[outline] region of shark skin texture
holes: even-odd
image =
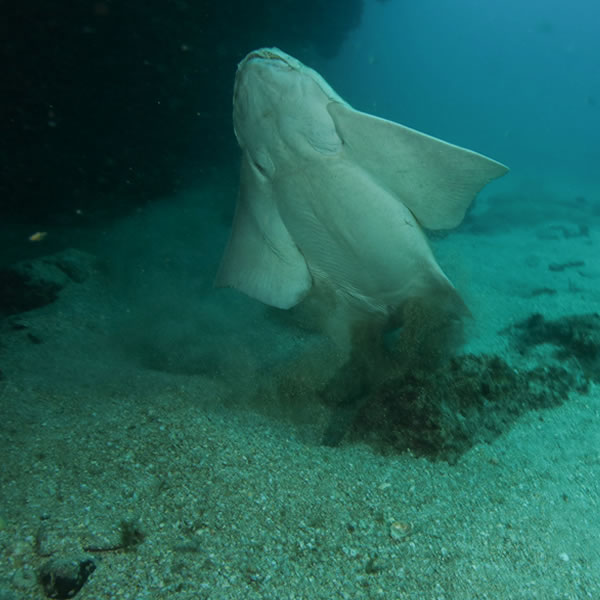
[[[487,183],[507,172],[507,167],[480,154],[459,147],[398,124],[356,110],[343,100],[318,73],[277,48],[263,48],[249,53],[239,64],[234,84],[233,115],[234,130],[242,152],[239,195],[231,235],[216,278],[217,287],[231,286],[266,304],[283,309],[294,307],[310,294],[326,298],[324,310],[334,312],[345,306],[355,319],[377,317],[380,322],[393,322],[406,304],[418,299],[458,316],[470,314],[459,295],[437,263],[423,229],[450,229],[460,224],[471,201]]]

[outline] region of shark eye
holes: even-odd
[[[266,169],[259,163],[256,161],[254,160],[252,161],[254,166],[261,174],[262,175],[266,177],[267,173]]]
[[[262,177],[267,178],[269,174],[267,166],[256,160],[256,158],[251,156],[250,158],[250,162],[252,166]]]
[[[273,175],[274,171],[274,165],[269,153],[262,149],[255,149],[255,151],[250,153],[250,162],[255,169],[262,177],[267,178]]]

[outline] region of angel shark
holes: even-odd
[[[233,113],[234,130],[242,152],[239,196],[232,231],[217,277],[216,285],[233,287],[269,305],[287,310],[302,301],[313,289],[330,289],[338,304],[352,305],[360,314],[393,317],[411,299],[431,299],[458,315],[468,312],[456,290],[437,264],[423,229],[449,229],[459,225],[472,199],[489,182],[509,170],[498,162],[401,125],[356,110],[343,100],[318,73],[277,48],[263,48],[249,53],[239,64],[234,84]]]

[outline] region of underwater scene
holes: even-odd
[[[10,0],[2,3],[0,141],[0,600],[75,598],[79,600],[578,600],[600,598],[600,48],[598,2],[434,0],[282,0],[278,2],[161,0]]]

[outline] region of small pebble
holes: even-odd
[[[401,540],[407,537],[410,533],[412,528],[410,523],[399,521],[393,521],[390,526],[390,537],[395,540]]]

